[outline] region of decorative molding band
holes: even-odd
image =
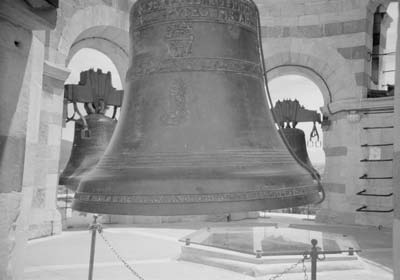
[[[217,71],[237,73],[247,75],[254,76],[258,78],[260,77],[262,72],[261,65],[247,61],[225,58],[214,58],[192,57],[187,57],[185,58],[177,58],[167,59],[158,62],[154,61],[144,61],[132,63],[133,67],[128,70],[127,77],[134,79],[139,77],[156,73],[186,72],[197,71]]]
[[[357,99],[348,99],[340,100],[333,102],[329,104],[330,113],[335,114],[340,112],[357,111],[384,111],[393,112],[394,106],[394,97],[383,97],[381,98],[371,98]]]
[[[67,79],[71,71],[68,69],[60,65],[55,64],[48,61],[44,61],[43,75],[63,82]]]
[[[132,16],[131,16],[133,31],[150,25],[180,20],[200,21],[225,23],[232,24],[237,24],[255,31],[257,27],[257,11],[255,6],[250,1],[244,0],[231,0],[227,1],[209,0],[200,0],[186,1],[174,0],[170,1],[162,0],[147,0],[145,1],[139,1],[135,3],[132,9]]]
[[[138,204],[163,204],[198,203],[221,202],[246,201],[253,200],[276,199],[284,199],[297,196],[298,197],[307,196],[318,193],[317,187],[313,185],[311,186],[306,186],[291,188],[286,188],[266,190],[257,191],[225,193],[203,194],[181,194],[159,195],[126,195],[104,194],[75,193],[75,199],[80,201],[104,203],[118,203],[129,204],[133,203]]]
[[[268,38],[286,38],[290,37],[301,38],[309,38],[330,37],[363,32],[367,32],[366,26],[366,19],[358,19],[349,21],[329,23],[325,23],[310,25],[286,26],[282,25],[268,26],[261,26],[262,36]]]
[[[361,46],[356,46],[341,48],[337,48],[337,50],[345,59],[356,60],[361,59],[368,60],[370,57],[370,53],[369,55],[370,50],[364,45],[359,45]]]
[[[296,164],[293,158],[285,148],[285,150],[263,151],[265,150],[247,151],[227,151],[211,153],[155,153],[143,155],[113,155],[112,157],[104,156],[96,168],[109,170],[112,169],[119,170],[123,168],[133,173],[136,168],[140,174],[146,173],[142,169],[150,170],[154,168],[197,168],[206,168],[204,169],[216,168],[219,170],[226,168],[238,168],[254,166],[262,167],[277,164],[283,166],[289,164]],[[160,169],[158,173],[162,171]]]

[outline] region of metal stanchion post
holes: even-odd
[[[317,268],[317,263],[318,255],[317,246],[316,248],[317,243],[318,243],[316,239],[312,239],[311,242],[312,246],[310,255],[311,259],[311,280],[316,280]]]
[[[92,225],[88,229],[92,231],[91,242],[90,255],[89,268],[89,272],[88,279],[91,280],[93,279],[93,271],[94,261],[95,251],[96,237],[97,231],[99,231],[101,230],[101,226],[97,221],[98,216],[96,215],[93,216],[94,219]]]

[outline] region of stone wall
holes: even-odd
[[[44,46],[41,40],[42,32],[35,32],[33,36],[31,31],[7,21],[1,20],[0,31],[2,38],[0,48],[0,60],[2,64],[0,72],[1,102],[0,115],[1,123],[0,127],[1,133],[0,204],[0,279],[19,279],[22,273],[21,269],[23,252],[28,234],[28,221],[32,198],[32,190],[25,177],[25,171],[29,165],[27,161],[27,155],[30,151],[29,145],[33,132],[28,123],[36,106],[36,100],[40,100],[40,96],[42,88],[41,79],[43,66]]]
[[[39,40],[33,36],[31,31],[16,25],[9,21],[0,19],[0,60],[1,64],[0,73],[0,89],[1,93],[0,112],[0,151],[1,155],[0,162],[0,279],[9,279],[18,272],[18,264],[14,262],[21,262],[15,256],[19,255],[18,251],[23,250],[26,236],[26,216],[20,211],[24,196],[29,199],[29,193],[23,192],[23,178],[25,151],[25,146],[27,135],[27,120],[29,108],[30,94],[34,95],[38,89],[33,82],[34,69],[38,66],[38,60],[42,63],[40,55],[41,48]]]
[[[58,169],[61,137],[63,106],[64,82],[70,72],[63,68],[46,61],[43,56],[42,75],[39,79],[42,80],[42,88],[39,94],[31,104],[29,119],[28,123],[30,130],[28,130],[29,139],[27,147],[25,169],[24,173],[25,185],[32,187],[32,195],[31,210],[29,214],[30,226],[29,225],[30,238],[34,238],[61,233],[61,218],[56,206],[56,194],[58,183]]]
[[[379,6],[383,11],[391,1],[331,0],[318,1],[302,0],[257,0],[260,11],[264,53],[269,79],[288,74],[296,74],[304,76],[315,82],[320,89],[324,99],[323,115],[329,119],[330,125],[324,126],[324,149],[326,156],[326,164],[323,184],[326,191],[326,198],[317,216],[318,221],[337,223],[392,226],[392,214],[356,212],[360,207],[367,205],[368,209],[385,210],[392,208],[392,199],[360,196],[356,193],[366,188],[368,193],[391,193],[391,180],[376,182],[360,179],[363,174],[377,175],[382,178],[391,168],[391,162],[369,162],[361,161],[369,157],[371,147],[365,145],[393,143],[393,137],[390,129],[367,130],[366,128],[391,121],[393,110],[393,99],[367,99],[368,89],[381,89],[385,82],[382,78],[377,85],[371,81],[371,60],[373,24],[373,15]],[[380,52],[384,48],[385,32],[391,19],[387,15],[382,24]],[[392,150],[385,148],[380,150],[381,155],[392,159]]]
[[[0,2],[0,90],[1,94],[0,111],[0,279],[22,279],[24,251],[29,234],[29,221],[33,197],[33,187],[27,172],[32,164],[30,157],[32,150],[31,144],[37,134],[37,129],[30,125],[38,121],[37,114],[38,105],[42,91],[42,83],[44,52],[44,31],[31,31],[47,29],[55,25],[56,13],[55,8],[49,8],[45,11],[38,12],[22,0],[5,0]]]

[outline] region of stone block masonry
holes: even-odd
[[[308,77],[319,87],[324,98],[323,114],[331,120],[331,124],[324,132],[324,149],[326,157],[325,173],[323,177],[327,196],[316,219],[333,223],[383,225],[391,226],[392,218],[388,216],[357,212],[356,209],[366,203],[379,209],[391,209],[392,199],[368,200],[355,194],[365,188],[370,192],[375,191],[391,192],[390,182],[382,186],[377,182],[358,179],[365,173],[376,176],[388,175],[385,170],[391,169],[391,162],[361,162],[366,156],[367,148],[361,148],[365,144],[378,144],[393,143],[393,135],[391,130],[364,131],[364,127],[372,126],[387,118],[393,108],[387,107],[388,114],[375,115],[375,120],[363,113],[380,106],[380,102],[366,101],[368,89],[381,87],[384,82],[382,78],[378,84],[371,82],[371,60],[370,53],[373,49],[373,15],[380,4],[383,10],[391,1],[313,0],[255,0],[260,9],[264,50],[269,78],[273,78],[286,74],[296,74]],[[382,26],[381,39],[384,48],[385,32],[391,19],[387,19]],[[381,154],[392,158],[391,150],[383,149]],[[357,113],[350,113],[353,109]]]

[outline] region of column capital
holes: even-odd
[[[71,71],[67,68],[61,65],[55,64],[49,61],[44,61],[44,75],[49,77],[60,81],[64,83],[65,81],[68,77]]]
[[[59,88],[63,90],[65,81],[68,77],[71,71],[67,68],[61,65],[52,63],[53,62],[48,61],[44,61],[44,65],[43,74],[45,80],[51,80],[51,83],[54,87]]]

